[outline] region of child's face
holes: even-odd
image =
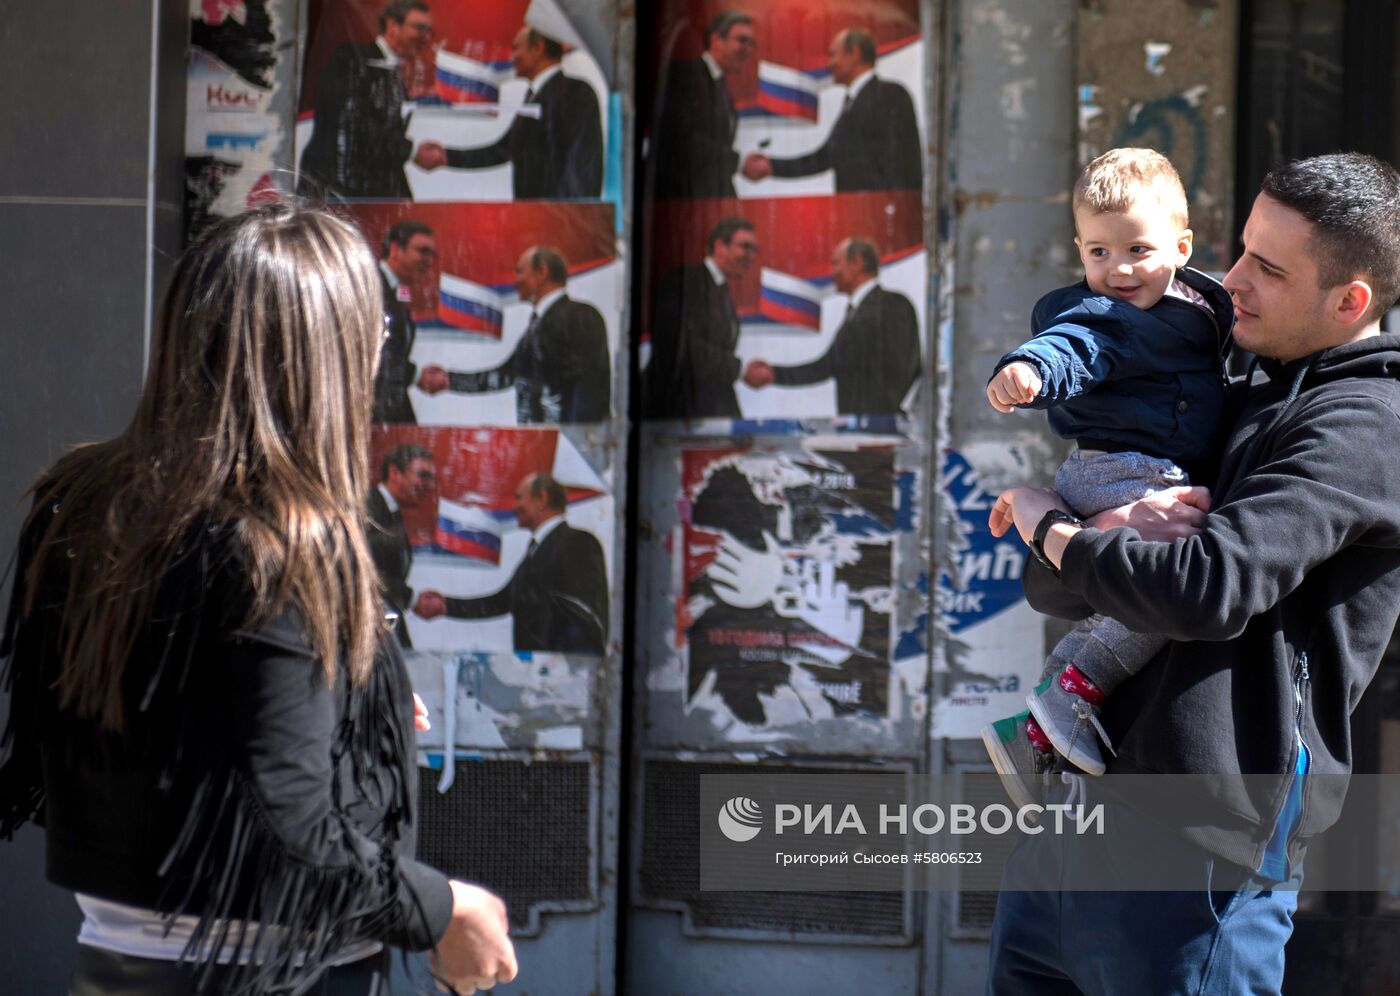
[[[1126,212],[1096,212],[1086,209],[1076,210],[1077,245],[1090,289],[1095,293],[1115,297],[1145,310],[1154,306],[1164,295],[1177,268],[1185,265],[1191,255],[1192,231],[1175,226],[1169,211],[1151,197],[1143,197]]]

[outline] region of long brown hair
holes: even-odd
[[[61,544],[69,578],[61,614],[59,704],[110,729],[122,729],[122,672],[179,545],[197,523],[231,524],[248,572],[253,601],[249,624],[270,618],[290,603],[299,608],[330,683],[344,654],[352,681],[361,685],[369,674],[381,620],[377,579],[364,527],[372,385],[383,328],[381,292],[373,255],[354,226],[326,210],[281,201],[214,224],[180,257],[153,330],[149,369],[135,415],[123,434],[106,442],[77,448],[45,473],[33,488],[38,495],[58,497],[57,508],[26,574],[27,612]]]

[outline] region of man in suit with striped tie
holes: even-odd
[[[878,286],[880,258],[874,244],[864,238],[849,238],[837,244],[832,257],[833,284],[837,292],[850,295],[845,316],[828,350],[818,359],[796,366],[772,366],[761,358],[750,361],[743,378],[751,387],[808,385],[835,378],[837,414],[896,414],[920,371],[921,355],[916,313],[910,301],[902,295]]]
[[[482,619],[511,614],[514,650],[596,654],[605,653],[609,627],[609,596],[603,548],[596,537],[565,522],[567,495],[563,486],[546,472],[528,474],[517,486],[515,512],[518,524],[531,532],[530,545],[507,585],[491,594],[470,598],[450,597],[432,589],[419,593],[414,612],[427,621],[441,616],[463,620]]]
[[[651,140],[655,196],[662,198],[734,197],[733,177],[739,167],[739,154],[733,147],[738,118],[725,79],[743,68],[756,51],[756,37],[752,17],[739,11],[722,11],[709,22],[705,38],[705,49],[700,58],[670,62],[663,77]]]
[[[403,510],[416,508],[429,499],[436,487],[436,475],[432,451],[415,444],[401,444],[388,452],[382,460],[380,482],[370,493],[367,505],[370,527],[367,534],[372,556],[384,587],[386,601],[400,615],[394,629],[404,647],[411,646],[404,618],[413,601],[413,591],[407,581],[413,559],[412,548],[403,521]]]
[[[602,195],[604,144],[597,96],[589,83],[562,73],[563,45],[527,26],[520,28],[512,44],[512,62],[517,74],[530,82],[521,112],[498,141],[478,148],[446,148],[435,142],[422,143],[413,156],[418,167],[430,170],[443,166],[456,169],[479,169],[511,163],[514,200],[595,199]]]
[[[611,364],[604,319],[594,306],[567,297],[568,263],[556,248],[534,245],[523,252],[516,263],[516,287],[520,298],[533,306],[527,328],[510,357],[495,369],[469,372],[449,371],[437,365],[426,366],[419,380],[419,388],[432,395],[444,389],[465,393],[491,392],[515,387],[518,424],[588,423],[607,420],[610,413]]]
[[[809,154],[780,160],[755,151],[745,158],[743,174],[755,182],[770,175],[782,178],[803,177],[833,169],[836,193],[872,190],[922,190],[922,155],[913,101],[908,91],[899,83],[879,78],[875,72],[877,49],[873,38],[863,30],[849,29],[836,34],[829,49],[831,80],[847,88],[842,110],[823,145]]]
[[[734,386],[742,370],[736,351],[741,327],[732,296],[732,283],[745,277],[759,254],[759,245],[753,224],[743,217],[733,216],[721,219],[709,233],[706,256],[701,264],[678,267],[663,279],[655,295],[651,316],[651,356],[643,377],[646,415],[653,418],[741,417]]]

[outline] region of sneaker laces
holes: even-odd
[[[1064,801],[1064,805],[1073,806],[1077,804],[1081,806],[1087,805],[1087,781],[1084,775],[1067,771],[1061,771],[1061,782],[1069,786],[1069,791]]]
[[[1076,734],[1081,725],[1089,724],[1112,755],[1116,757],[1116,751],[1097,714],[1097,709],[1084,699],[1076,697],[1072,703],[1072,707],[1077,719],[1075,730]]]

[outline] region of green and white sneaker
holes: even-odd
[[[1044,743],[1044,749],[1038,747],[1028,732],[1028,724],[1033,724],[1029,711],[1019,713],[988,724],[982,728],[982,738],[988,754],[1008,795],[1019,808],[1044,804],[1047,776],[1057,757],[1042,736],[1037,738]]]

